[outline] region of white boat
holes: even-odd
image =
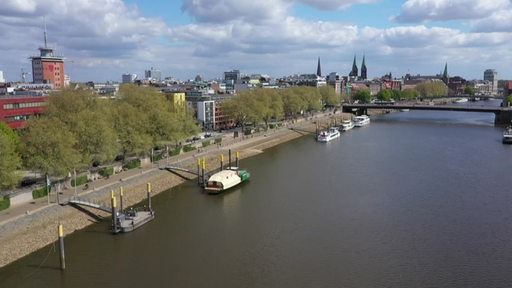
[[[370,120],[369,116],[365,115],[359,115],[361,116],[356,116],[354,119],[354,125],[355,127],[359,127],[367,125],[370,123]]]
[[[339,137],[341,135],[338,129],[332,127],[327,130],[320,131],[320,132],[317,136],[317,141],[322,142],[328,142]]]
[[[512,127],[510,126],[508,127],[507,127],[503,133],[503,137],[502,142],[505,144],[512,144]]]
[[[341,130],[343,131],[347,131],[353,128],[354,126],[354,122],[351,120],[343,120],[341,126]]]
[[[452,102],[454,103],[463,103],[468,102],[468,98],[458,98],[454,101]]]
[[[249,179],[250,175],[246,170],[241,170],[236,167],[230,167],[214,174],[209,177],[205,184],[204,190],[210,194],[215,194],[219,193],[236,186]]]

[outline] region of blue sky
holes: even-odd
[[[30,71],[31,67],[28,57],[39,54],[37,48],[43,45],[43,16],[46,20],[49,45],[66,58],[65,72],[74,81],[120,81],[122,73],[142,74],[152,67],[161,70],[163,75],[185,80],[199,75],[206,79],[222,78],[224,71],[238,69],[244,74],[263,73],[275,78],[294,74],[315,73],[317,60],[320,56],[323,75],[334,71],[343,76],[349,74],[355,54],[359,67],[364,54],[370,77],[378,77],[391,72],[394,77],[401,77],[407,73],[429,75],[441,73],[446,62],[450,75],[463,77],[469,80],[483,78],[483,71],[490,68],[497,70],[499,79],[512,79],[510,41],[512,34],[512,21],[508,20],[512,12],[511,0],[273,0],[265,1],[243,0],[73,0],[32,0],[28,1],[4,0],[0,9],[0,69],[7,81],[20,81],[21,70]]]

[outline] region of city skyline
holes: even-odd
[[[30,2],[7,0],[0,12],[0,25],[3,37],[0,64],[5,80],[13,82],[22,80],[22,73],[31,71],[30,57],[36,55],[39,47],[43,47],[44,17],[47,28],[48,45],[66,59],[65,74],[70,76],[72,81],[87,82],[121,81],[121,75],[127,73],[141,75],[152,66],[160,70],[163,77],[171,76],[183,80],[192,79],[198,74],[204,79],[222,78],[223,72],[236,69],[246,74],[264,73],[274,78],[296,74],[315,73],[319,56],[324,76],[333,71],[344,77],[350,73],[355,54],[359,70],[364,55],[369,79],[391,73],[395,78],[410,74],[433,75],[442,73],[447,62],[450,76],[460,76],[469,80],[482,79],[485,69],[496,69],[499,79],[512,79],[512,72],[507,68],[512,60],[507,41],[512,34],[512,24],[505,18],[512,10],[512,3],[508,0],[487,1],[483,0],[423,0],[393,1],[355,0],[347,1],[279,0],[260,2],[241,0],[211,1],[207,0],[160,1],[124,0],[80,0],[69,2],[34,0]]]

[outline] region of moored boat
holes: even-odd
[[[341,135],[338,129],[332,127],[327,130],[320,131],[320,132],[317,136],[317,141],[320,142],[328,142],[337,138]]]
[[[343,120],[341,126],[341,130],[343,131],[347,131],[353,128],[354,126],[354,122],[351,120]]]
[[[359,127],[367,125],[370,123],[370,120],[369,116],[365,115],[359,115],[361,116],[356,116],[354,119],[354,125],[355,127]]]
[[[248,180],[250,175],[246,170],[242,170],[237,167],[230,167],[214,174],[209,177],[205,184],[204,190],[210,194],[216,194],[222,192],[238,185]]]
[[[508,126],[503,133],[502,143],[503,142],[505,144],[512,144],[512,126]]]

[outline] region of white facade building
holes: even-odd
[[[498,74],[496,70],[492,69],[488,69],[484,71],[484,81],[488,81],[490,85],[490,94],[492,95],[496,95],[498,92]]]

